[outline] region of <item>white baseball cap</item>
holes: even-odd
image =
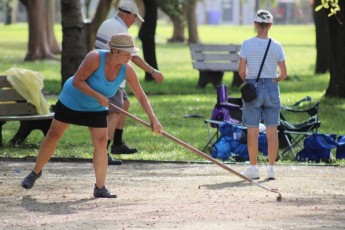
[[[269,11],[260,9],[261,10],[258,10],[254,19],[254,22],[263,23],[271,23],[272,25],[273,21],[273,16]]]
[[[140,16],[138,8],[134,2],[130,1],[125,1],[121,3],[119,7],[119,11],[120,11],[130,14],[134,14],[138,17],[140,21],[144,22],[144,19]]]

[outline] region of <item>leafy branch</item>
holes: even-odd
[[[338,3],[338,0],[322,0],[321,3],[321,5],[317,6],[315,9],[316,12],[322,9],[323,8],[327,9],[331,12],[328,15],[328,17],[332,17],[330,16],[334,15],[339,23],[340,24],[342,25],[342,23],[339,18],[337,14],[337,12],[340,12],[340,7]]]

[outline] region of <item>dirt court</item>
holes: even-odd
[[[110,166],[107,179],[107,187],[119,196],[115,199],[94,199],[92,195],[94,182],[93,168],[91,162],[64,162],[50,162],[45,168],[42,176],[31,190],[21,189],[20,182],[33,166],[33,162],[7,161],[0,161],[0,229],[199,229],[328,229],[345,229],[345,167],[307,166],[277,166],[277,181],[258,180],[259,183],[269,188],[278,188],[284,198],[278,203],[276,194],[245,182],[243,180],[214,164],[187,164],[126,162],[120,166]],[[238,171],[244,170],[246,166],[242,164],[228,165]],[[260,166],[261,176],[264,176],[264,166]]]

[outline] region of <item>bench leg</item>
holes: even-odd
[[[25,121],[20,121],[20,126],[17,132],[13,138],[11,139],[11,143],[14,145],[18,145],[22,143],[27,137],[31,132],[33,130],[38,129],[42,131],[44,135],[46,135],[50,127],[52,120],[53,119],[47,119],[49,120],[45,120]]]
[[[0,147],[3,147],[2,130],[2,126],[7,122],[3,121],[0,121]]]
[[[198,87],[203,88],[209,83],[213,84],[213,85],[216,89],[217,85],[222,85],[222,81],[224,73],[225,72],[219,71],[199,71],[199,76]]]

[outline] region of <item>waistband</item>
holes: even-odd
[[[277,82],[278,79],[276,78],[259,78],[258,82]],[[256,82],[256,78],[254,79],[250,78],[252,79],[244,79],[247,81],[252,81]]]

